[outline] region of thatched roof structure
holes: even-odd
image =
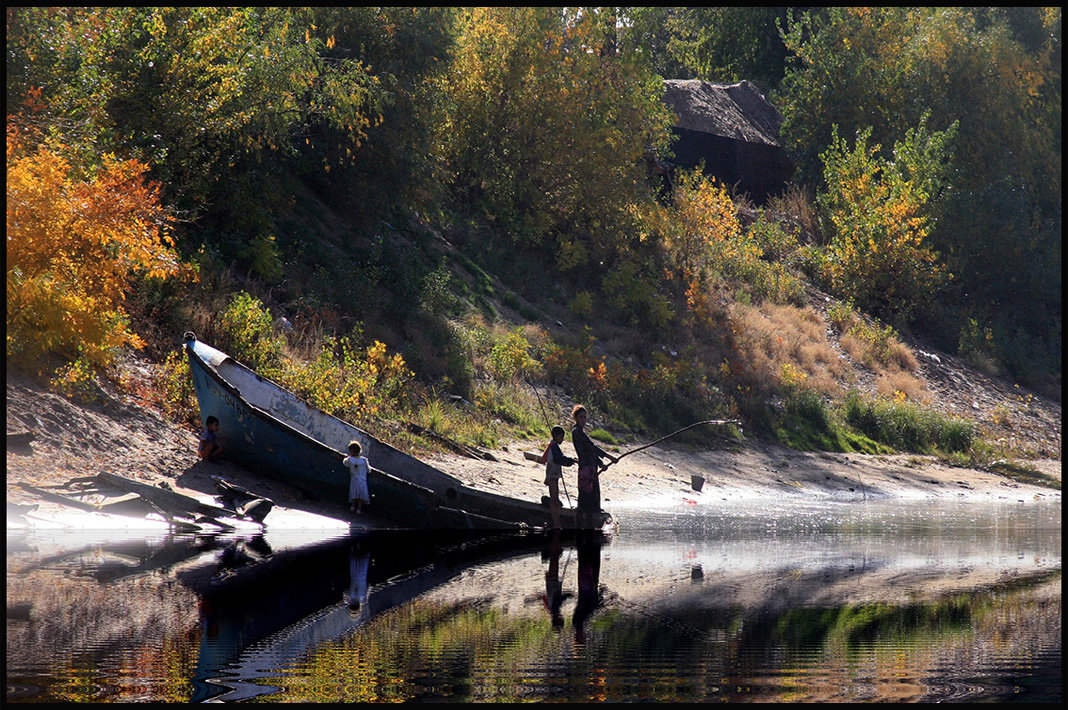
[[[681,167],[694,167],[700,162],[704,163],[706,173],[762,202],[770,195],[780,191],[794,170],[781,146],[779,132],[783,117],[751,81],[725,85],[696,80],[665,80],[664,102],[676,114],[674,150],[675,156],[674,164]]]
[[[677,127],[742,141],[780,147],[779,132],[782,122],[782,116],[752,82],[744,81],[729,85],[715,84],[698,80],[665,80],[665,102],[678,116]]]

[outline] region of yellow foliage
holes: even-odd
[[[166,278],[183,272],[165,230],[172,218],[160,204],[157,187],[142,180],[146,167],[135,161],[118,161],[106,156],[91,178],[79,180],[76,169],[61,155],[62,147],[24,150],[17,131],[9,128],[7,146],[7,356],[22,364],[42,367],[41,356],[55,353],[69,360],[81,356],[97,367],[111,363],[116,347],[143,345],[126,323],[122,303],[135,275]]]

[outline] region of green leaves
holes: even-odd
[[[615,53],[613,39],[614,21],[594,10],[569,15],[553,8],[478,8],[462,13],[455,62],[443,89],[450,111],[442,134],[458,200],[473,207],[522,244],[541,244],[551,233],[574,235],[587,242],[586,248],[570,248],[565,258],[570,266],[581,266],[583,258],[600,258],[611,249],[612,231],[627,222],[627,207],[643,192],[641,159],[647,146],[663,146],[667,136],[667,115],[658,98],[659,82],[630,58]]]
[[[940,192],[946,147],[952,132],[927,133],[925,122],[916,131],[909,133],[907,142],[895,144],[894,161],[881,158],[879,145],[869,145],[870,128],[860,132],[851,150],[833,125],[831,146],[822,155],[826,191],[819,194],[817,200],[829,219],[833,233],[824,275],[838,294],[853,300],[864,309],[884,317],[906,319],[910,313],[931,298],[945,271],[926,242],[930,229],[929,192]]]

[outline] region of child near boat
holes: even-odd
[[[350,479],[349,494],[350,510],[360,514],[364,505],[369,505],[370,501],[367,481],[369,465],[367,458],[361,455],[361,444],[352,440],[348,446],[349,456],[344,459],[343,464],[350,470]]]
[[[207,461],[216,462],[222,452],[222,448],[217,439],[217,434],[219,427],[219,420],[214,416],[209,415],[205,421],[206,427],[200,436],[198,450],[198,454],[200,458]]]
[[[551,431],[552,438],[538,461],[546,465],[546,475],[543,483],[548,486],[549,490],[550,511],[554,528],[560,528],[560,514],[561,502],[559,496],[559,486],[562,479],[562,467],[574,465],[575,460],[563,454],[560,445],[564,440],[565,432],[561,426],[554,426]]]

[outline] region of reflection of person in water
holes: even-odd
[[[578,551],[578,571],[577,575],[578,595],[572,621],[574,627],[576,643],[585,643],[586,639],[585,625],[589,618],[603,603],[599,587],[600,552],[602,540],[599,531],[581,533],[578,537],[576,546]]]
[[[553,629],[561,629],[564,624],[564,619],[560,609],[565,599],[574,595],[563,592],[559,566],[562,550],[559,530],[554,530],[547,551],[548,555],[549,567],[545,574],[545,594],[543,600],[549,612]]]
[[[345,597],[351,615],[355,616],[360,613],[362,605],[366,602],[367,592],[367,579],[369,563],[369,552],[363,551],[359,542],[350,545],[349,564],[350,584]]]

